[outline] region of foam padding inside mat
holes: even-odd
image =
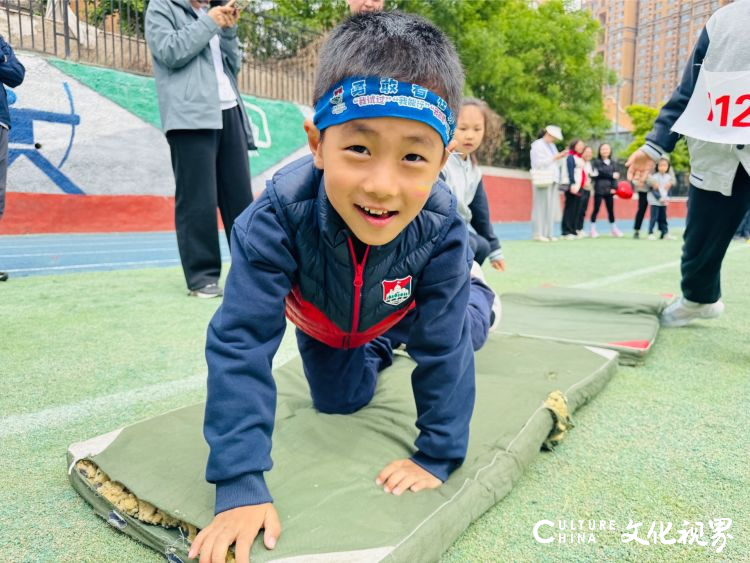
[[[499,331],[504,334],[515,335],[609,348],[620,352],[620,362],[627,365],[639,364],[652,347],[659,329],[659,316],[672,297],[647,294],[586,289],[552,287],[535,289],[520,293],[506,293],[502,295],[503,313]]]
[[[409,357],[397,356],[392,366],[381,373],[375,398],[369,405],[352,415],[325,415],[313,408],[299,358],[274,371],[278,389],[277,419],[273,437],[274,468],[265,475],[284,529],[276,549],[267,552],[258,538],[253,546],[252,561],[408,561],[437,559],[464,529],[508,493],[553,430],[556,417],[543,405],[551,392],[562,391],[570,413],[599,392],[617,369],[616,352],[540,340],[492,334],[486,346],[476,354],[477,395],[467,460],[439,489],[395,496],[386,494],[373,482],[378,472],[392,460],[410,456],[414,451],[416,413],[410,379],[414,363]],[[202,435],[203,403],[175,410],[69,447],[68,464],[87,458],[140,499],[149,502],[170,515],[202,529],[213,518],[214,488],[203,479],[208,450]],[[102,517],[118,528],[162,552],[172,561],[186,560],[189,546],[183,532],[146,524],[117,510],[76,470],[70,472],[71,483]]]

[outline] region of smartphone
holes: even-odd
[[[210,0],[209,3],[209,4],[211,8],[224,5],[225,1],[226,0]]]

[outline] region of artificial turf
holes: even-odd
[[[443,561],[750,561],[750,471],[747,464],[748,399],[750,395],[750,323],[750,246],[736,243],[724,262],[724,297],[728,310],[722,318],[681,329],[662,330],[644,367],[622,368],[602,394],[576,414],[576,428],[556,451],[539,455],[511,494],[468,529],[443,557]],[[205,392],[203,350],[206,325],[218,303],[186,298],[179,268],[21,278],[0,285],[0,311],[6,327],[0,345],[0,561],[160,561],[164,558],[107,526],[72,490],[63,471],[67,445],[165,411],[202,400]],[[543,284],[570,285],[581,284],[638,291],[679,293],[679,241],[644,241],[602,239],[547,244],[515,241],[505,243],[509,269],[504,275],[485,268],[489,282],[500,291],[520,290]],[[542,520],[616,520],[617,532],[596,532],[596,544],[538,544],[531,535],[535,522]],[[652,521],[673,522],[670,538],[687,521],[704,523],[704,538],[710,545],[639,545],[620,541],[630,519],[642,523],[638,537],[645,538]],[[733,519],[725,548],[719,555],[711,545],[709,519],[724,517]],[[290,329],[278,357],[282,360],[295,352]]]

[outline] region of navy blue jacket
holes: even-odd
[[[346,336],[355,337],[414,307],[416,315],[406,344],[417,365],[412,376],[419,432],[413,460],[443,481],[461,464],[466,454],[470,421],[474,403],[474,363],[468,312],[470,252],[465,224],[456,211],[456,199],[442,182],[436,183],[422,211],[393,241],[380,247],[369,247],[369,257],[359,270],[350,249],[351,234],[326,197],[322,174],[308,156],[289,165],[276,174],[262,195],[236,219],[231,237],[232,266],[228,276],[223,303],[209,325],[206,348],[209,375],[204,434],[211,449],[205,478],[216,485],[216,512],[272,501],[262,473],[271,469],[271,443],[277,394],[270,366],[286,328],[285,313],[302,330],[313,337],[316,323],[331,323],[343,336],[338,347],[352,347]],[[403,302],[389,304],[382,282],[411,276],[411,296]],[[310,318],[298,318],[307,311],[299,302],[314,308]]]
[[[488,198],[482,180],[478,184],[474,198],[468,206],[472,213],[471,226],[475,229],[476,233],[488,241],[490,246],[490,253],[501,248],[501,244],[494,232],[490,217]]]
[[[0,82],[5,85],[14,88],[20,85],[23,81],[25,74],[25,69],[16,56],[11,46],[0,35]],[[11,126],[9,109],[6,91],[4,87],[0,87],[0,123]]]

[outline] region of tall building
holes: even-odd
[[[605,108],[611,120],[615,120],[615,104],[619,100],[620,114],[618,121],[627,125],[628,118],[621,110],[634,103],[657,107],[668,99],[681,78],[685,63],[707,20],[714,11],[732,0],[582,0],[581,7],[590,13],[602,25],[596,51],[603,55],[606,65],[617,73],[618,85],[604,88]]]

